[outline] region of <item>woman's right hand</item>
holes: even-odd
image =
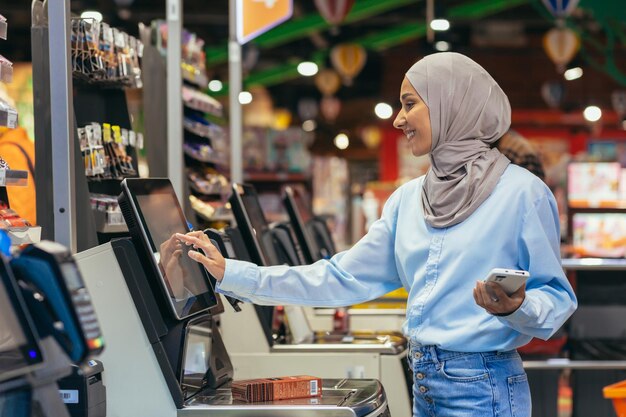
[[[201,231],[195,231],[184,234],[177,233],[175,237],[188,246],[192,245],[196,249],[201,249],[203,253],[199,251],[189,251],[188,256],[192,259],[202,264],[205,268],[217,281],[221,281],[223,278],[225,270],[225,259],[220,252],[211,242],[207,236]]]

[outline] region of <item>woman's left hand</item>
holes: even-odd
[[[494,282],[486,282],[478,281],[473,291],[473,294],[476,304],[482,307],[490,313],[497,315],[507,315],[512,313],[520,307],[525,298],[525,284],[516,291],[510,295],[507,295],[500,285]]]

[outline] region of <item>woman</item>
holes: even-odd
[[[190,255],[218,279],[220,292],[262,304],[298,304],[334,306],[350,305],[373,299],[404,285],[408,292],[407,315],[403,330],[410,342],[410,361],[414,377],[414,399],[413,412],[415,416],[530,416],[530,397],[527,379],[516,349],[535,337],[548,339],[576,309],[576,298],[560,264],[558,214],[553,196],[542,181],[526,170],[514,165],[495,148],[490,148],[509,128],[511,111],[507,97],[488,73],[471,59],[456,53],[439,53],[422,58],[405,74],[400,93],[401,109],[393,125],[403,131],[415,156],[429,154],[432,165],[427,174],[400,187],[387,201],[381,217],[352,249],[311,265],[296,267],[279,266],[263,268],[244,262],[223,259],[201,233],[178,235],[181,240],[202,249],[206,256],[192,251]],[[525,269],[531,274],[527,284],[509,296],[496,284],[482,282],[492,268]]]

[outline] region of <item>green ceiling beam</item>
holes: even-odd
[[[472,19],[479,18],[494,14],[525,4],[529,3],[533,0],[500,0],[496,1],[492,0],[480,0],[465,4],[453,7],[450,8],[447,14],[448,18],[453,19]]]
[[[256,38],[253,42],[260,48],[269,48],[279,46],[292,41],[306,37],[313,32],[328,29],[331,27],[317,12],[298,19],[291,20],[276,27]],[[349,14],[342,23],[342,25],[357,22],[412,3],[417,4],[418,0],[362,0],[356,2]],[[219,47],[209,48],[205,48],[207,65],[216,65],[227,61],[228,57],[227,45],[223,45]]]
[[[369,50],[381,51],[408,41],[425,36],[426,32],[426,24],[419,22],[414,22],[398,26],[392,29],[353,40],[351,42],[360,44]],[[474,19],[481,18],[495,14],[507,9],[526,4],[533,0],[479,0],[450,8],[447,14],[449,18],[462,19],[469,18]],[[301,76],[297,73],[297,63],[289,63],[248,75],[244,81],[245,86],[257,85],[271,86],[294,79]],[[312,60],[320,65],[324,63],[330,50],[320,50],[313,53]],[[220,96],[228,93],[228,86],[225,82],[223,90],[214,95]]]

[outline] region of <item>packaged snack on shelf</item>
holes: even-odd
[[[2,39],[6,40],[7,38],[7,33],[8,25],[5,17],[1,15],[0,16],[0,39]]]
[[[17,128],[18,115],[17,110],[10,105],[6,102],[0,99],[0,126],[5,126],[11,128]]]

